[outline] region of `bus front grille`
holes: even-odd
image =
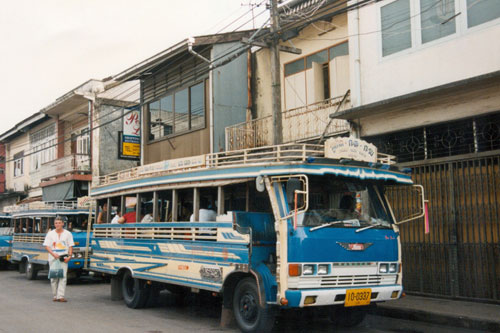
[[[321,277],[320,284],[321,287],[347,287],[352,286],[375,285],[383,285],[394,284],[396,283],[397,275],[382,275],[378,274],[376,275],[353,275],[331,276],[327,276]]]

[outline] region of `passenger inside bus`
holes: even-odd
[[[97,223],[100,224],[104,223],[108,223],[107,218],[108,218],[107,209],[107,203],[104,203],[102,206],[102,208],[98,215],[97,219]]]
[[[191,214],[189,221],[192,222],[205,222],[216,221],[216,217],[217,215],[216,211],[212,209],[212,205],[207,202],[209,201],[205,198],[201,198],[200,201],[200,207],[197,220],[195,220],[195,215]]]
[[[125,223],[136,223],[136,206],[133,206],[132,210],[124,214],[118,219],[118,223],[122,224]]]
[[[149,223],[154,222],[152,214],[152,204],[144,204],[144,208],[142,210],[142,215],[144,215],[145,216],[141,219],[141,223]]]

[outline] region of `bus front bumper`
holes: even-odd
[[[345,297],[348,290],[363,289],[371,289],[371,296],[370,303],[394,300],[401,297],[402,289],[402,285],[389,285],[387,286],[371,286],[352,288],[330,288],[298,290],[287,290],[285,296],[288,302],[287,307],[294,307],[324,306],[335,305],[343,305],[345,302]],[[305,304],[307,297],[309,304]],[[313,304],[310,300],[314,300]]]

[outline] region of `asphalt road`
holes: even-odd
[[[240,332],[236,327],[221,329],[219,323],[221,306],[217,299],[203,300],[194,295],[185,300],[183,306],[176,305],[173,297],[166,292],[162,294],[158,304],[152,307],[138,310],[128,309],[122,301],[110,301],[110,285],[96,279],[82,279],[78,282],[68,285],[66,292],[67,303],[53,303],[49,281],[42,272],[36,281],[28,281],[22,273],[2,270],[0,274],[0,332],[15,332],[86,333],[91,332],[126,333],[203,332]],[[333,327],[327,319],[314,317],[306,313],[287,313],[280,315],[277,319],[274,332],[407,332],[418,333],[422,332],[469,333],[473,331],[376,316],[369,316],[359,327],[351,329],[340,329]]]

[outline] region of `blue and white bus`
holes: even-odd
[[[0,213],[0,265],[5,266],[10,260],[12,244],[12,238],[13,232],[11,216],[6,213]]]
[[[232,310],[239,328],[245,332],[258,332],[271,330],[277,309],[314,307],[328,313],[333,321],[346,326],[355,325],[362,321],[370,304],[399,299],[403,292],[400,240],[398,226],[384,192],[387,185],[412,185],[411,177],[393,166],[390,156],[378,156],[372,145],[350,138],[356,147],[344,154],[339,143],[330,142],[326,145],[293,144],[213,154],[160,162],[101,177],[98,185],[91,188],[91,194],[100,203],[118,207],[122,214],[131,209],[135,218],[124,224],[102,224],[94,226],[90,270],[112,275],[112,297],[123,298],[128,307],[140,308],[163,287],[175,293],[204,292],[222,297],[224,309]],[[151,214],[153,222],[138,224],[146,214]],[[423,208],[410,218],[422,217]],[[360,162],[351,150],[359,150]],[[422,190],[419,205],[423,207]],[[365,162],[367,153],[372,162]]]
[[[46,233],[50,230],[54,228],[54,220],[57,215],[67,217],[66,229],[72,232],[75,244],[72,258],[68,264],[68,278],[77,277],[84,273],[83,269],[85,264],[85,255],[87,240],[87,227],[89,219],[89,208],[79,208],[76,202],[70,201],[64,202],[35,202],[8,207],[12,218],[14,231],[12,243],[12,249],[11,262],[19,264],[19,273],[25,273],[29,280],[36,279],[39,271],[48,269],[48,253],[43,245]]]

